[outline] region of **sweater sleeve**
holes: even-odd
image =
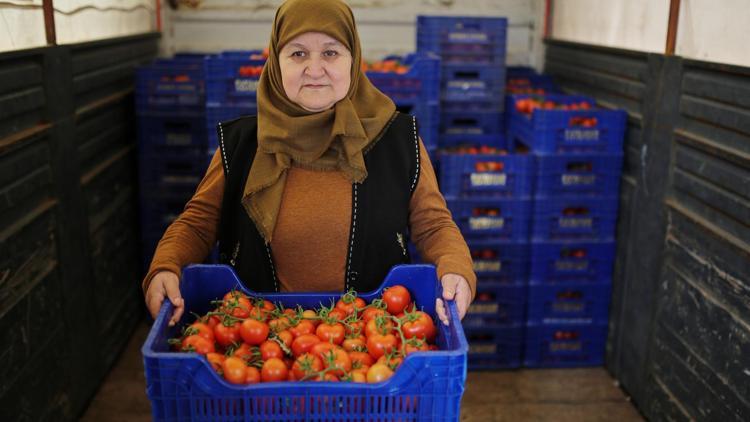
[[[158,244],[148,272],[142,283],[144,295],[154,275],[161,271],[170,271],[180,276],[182,268],[189,264],[203,262],[216,242],[217,238],[218,225],[225,182],[219,150],[217,149],[202,180],[181,214],[167,229]]]
[[[410,201],[410,220],[412,240],[424,261],[436,264],[437,273],[439,280],[444,274],[454,273],[462,276],[468,281],[473,298],[476,292],[476,276],[473,270],[473,264],[468,247],[461,233],[453,220],[444,198],[439,190],[434,170],[423,143],[420,138],[419,152],[420,156],[419,179]]]

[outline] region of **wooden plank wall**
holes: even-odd
[[[653,54],[640,54],[554,41],[548,43],[546,69],[567,91],[592,95],[605,104],[625,108],[630,115],[626,141],[618,231],[618,251],[614,274],[607,366],[647,417],[654,420],[750,420],[750,253],[750,70],[695,62]]]
[[[0,420],[76,420],[123,347],[142,311],[139,283],[138,232],[134,145],[133,91],[135,66],[156,56],[158,37],[151,34],[69,46],[57,46],[0,54],[0,334]]]

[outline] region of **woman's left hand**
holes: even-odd
[[[445,325],[449,325],[449,320],[447,314],[447,310],[443,300],[455,300],[458,310],[460,319],[463,318],[471,302],[471,290],[469,284],[465,278],[456,274],[445,274],[441,280],[443,291],[442,299],[436,299],[436,311],[439,318]]]

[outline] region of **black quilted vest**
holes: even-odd
[[[353,288],[361,292],[371,291],[379,286],[392,266],[411,262],[407,248],[410,198],[419,178],[419,155],[416,120],[411,116],[397,112],[379,136],[378,140],[364,155],[368,175],[363,183],[354,183],[352,187],[352,218],[350,224],[350,237],[347,247],[344,285],[346,290]],[[245,285],[254,291],[263,292],[279,291],[271,247],[264,240],[240,203],[246,180],[257,149],[257,120],[255,116],[249,116],[218,124],[221,155],[226,180],[218,236],[221,263],[231,265]]]

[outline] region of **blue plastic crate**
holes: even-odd
[[[210,105],[206,107],[206,116],[205,123],[208,136],[208,150],[214,150],[219,147],[219,142],[217,128],[218,123],[238,118],[242,116],[256,115],[258,109],[254,106],[240,106],[236,107],[232,106],[214,106]]]
[[[483,102],[495,104],[495,108],[502,110],[505,105],[505,71],[503,67],[480,65],[463,65],[449,64],[443,66],[441,80],[442,100],[453,102]]]
[[[454,301],[448,303],[451,325],[438,324],[438,351],[420,352],[409,355],[389,381],[373,384],[316,382],[265,383],[235,387],[219,377],[203,357],[193,353],[171,353],[167,340],[178,333],[178,327],[188,322],[191,312],[202,314],[211,309],[210,301],[221,297],[228,291],[239,286],[245,292],[287,306],[317,307],[339,297],[341,293],[320,293],[257,294],[245,288],[229,266],[188,266],[182,273],[181,288],[186,310],[177,327],[167,327],[168,317],[173,309],[170,301],[165,301],[142,348],[148,396],[151,401],[154,420],[388,420],[395,418],[418,421],[458,421],[466,376],[467,343]],[[377,291],[359,294],[368,301],[380,295],[384,287],[400,283],[409,289],[416,303],[435,318],[435,299],[442,292],[433,266],[395,266]]]
[[[603,364],[607,332],[607,324],[562,324],[548,325],[530,324],[526,326],[525,342],[524,367],[571,367],[598,366]]]
[[[497,110],[483,111],[441,111],[440,128],[440,146],[447,147],[465,145],[486,145],[502,149],[506,149],[504,118],[503,113]]]
[[[205,114],[201,112],[192,113],[180,112],[142,112],[137,115],[138,143],[139,149],[143,150],[154,146],[187,147],[205,148],[208,142],[205,125]]]
[[[586,283],[566,282],[568,283],[541,284],[533,283],[529,285],[527,318],[529,323],[542,324],[573,323],[607,323],[608,317],[611,292],[611,283]]]
[[[539,74],[532,67],[512,66],[506,67],[506,93],[511,94],[541,94],[556,93],[560,92],[552,77],[548,75]]]
[[[178,110],[199,111],[204,107],[205,99],[205,82],[203,62],[203,55],[189,58],[184,57],[173,59],[159,59],[148,65],[136,69],[136,109],[140,112],[152,110],[173,111]]]
[[[393,72],[383,72],[367,71],[366,75],[373,85],[392,99],[398,105],[414,105],[424,102],[435,102],[440,100],[440,57],[431,53],[422,53],[420,54],[410,54],[405,57],[395,56],[386,57],[385,60],[398,60],[404,65],[409,66],[409,70],[405,73],[401,74]]]
[[[529,227],[531,217],[532,199],[498,198],[446,198],[448,207],[452,214],[453,218],[464,237],[473,239],[484,238],[505,239],[519,241],[528,241]]]
[[[623,158],[622,154],[560,154],[544,155],[536,155],[536,180],[535,195],[539,197],[546,196],[579,195],[613,196],[619,194],[619,187]]]
[[[469,344],[468,359],[469,370],[506,369],[520,367],[522,362],[524,326],[520,325],[503,326],[499,325],[489,325],[482,327],[465,327],[465,333]]]
[[[526,304],[526,291],[527,287],[525,283],[504,284],[500,283],[478,283],[476,296],[462,321],[464,328],[480,327],[488,325],[503,325],[524,323]]]
[[[494,240],[484,240],[468,239],[467,243],[473,260],[473,268],[478,278],[478,283],[494,282],[499,283],[517,283],[526,281],[528,274],[529,255],[528,243],[521,242]]]
[[[206,85],[206,106],[223,106],[256,107],[257,86],[260,75],[254,73],[253,69],[264,66],[266,60],[260,57],[263,51],[257,50],[250,50],[246,51],[227,51],[207,57],[205,63]]]
[[[173,189],[195,189],[204,176],[210,160],[204,148],[180,148],[162,147],[160,148],[148,148],[143,151],[139,151],[139,178],[141,190],[151,191],[158,189],[169,191]]]
[[[603,197],[565,196],[565,197],[535,199],[532,225],[531,240],[540,240],[573,239],[584,240],[608,240],[613,239],[618,211],[619,196]]]
[[[192,197],[194,190],[187,190],[184,191],[149,192],[141,194],[140,201],[141,232],[143,237],[156,236],[161,237],[166,229],[183,211],[186,204]]]
[[[514,142],[519,141],[536,152],[545,153],[581,153],[594,152],[622,154],[627,115],[624,110],[608,110],[595,107],[589,110],[535,109],[530,116],[516,110],[515,105],[516,100],[535,96],[524,94],[508,95],[508,106],[510,115],[509,132]],[[570,104],[586,101],[593,105],[595,103],[590,97],[549,94],[542,97],[560,104]],[[582,119],[596,119],[596,124],[592,126],[583,126]]]
[[[506,53],[507,23],[507,18],[470,17],[466,16],[417,16],[417,51],[428,51],[440,55],[444,63],[458,62],[467,63],[483,63],[504,65]]]
[[[514,154],[467,154],[445,153],[440,155],[441,167],[440,188],[445,196],[458,197],[501,196],[512,196],[516,198],[523,198],[532,195],[532,181],[534,162],[532,155]]]
[[[573,281],[579,281],[603,283],[611,282],[613,267],[616,254],[616,242],[612,241],[598,242],[573,242],[558,241],[554,242],[531,242],[531,259],[530,282],[535,283],[565,283]]]

